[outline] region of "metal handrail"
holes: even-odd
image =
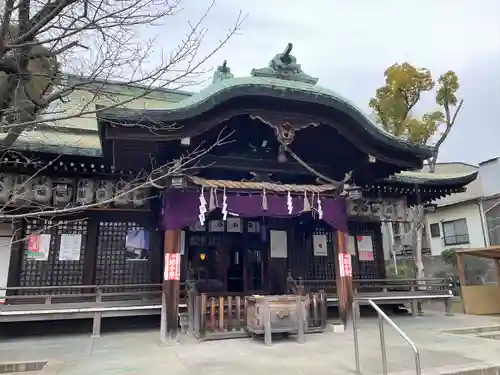
[[[387,358],[384,327],[384,320],[392,326],[411,348],[414,354],[416,374],[421,375],[421,368],[419,351],[412,340],[406,335],[392,319],[388,317],[378,305],[373,300],[367,299],[368,303],[374,308],[378,315],[379,330],[381,347],[382,361],[383,374],[388,375]],[[357,329],[357,323],[356,310],[358,301],[354,300],[353,303],[353,331],[354,341],[356,373],[361,374],[359,350],[359,345]]]

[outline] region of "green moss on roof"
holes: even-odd
[[[29,151],[71,155],[77,155],[93,157],[101,157],[102,153],[99,136],[97,132],[86,132],[85,134],[75,133],[71,133],[71,129],[60,129],[54,128],[47,130],[34,130],[27,132],[19,137],[13,145],[12,149],[20,151]]]

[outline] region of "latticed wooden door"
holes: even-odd
[[[305,280],[326,280],[331,281],[335,280],[336,238],[336,233],[330,226],[323,222],[315,220],[308,220],[304,218],[298,218],[293,221],[293,229],[290,230],[290,236],[292,240],[289,245],[290,253],[288,259],[288,266],[294,278],[302,277]],[[313,235],[326,235],[327,249],[326,256],[315,256],[313,246]]]
[[[151,254],[153,234],[151,228],[132,221],[99,221],[98,233],[96,266],[95,281],[97,285],[143,284],[153,283],[152,268],[153,258]],[[143,254],[139,254],[135,257],[130,256],[130,251],[126,245],[126,238],[128,234],[135,231],[143,231],[148,232],[148,248],[144,250]]]
[[[27,221],[25,229],[25,238],[27,239],[31,235],[50,234],[50,243],[48,256],[47,260],[36,260],[29,256],[28,249],[28,241],[23,241],[23,259],[21,264],[20,281],[20,286],[32,286],[30,287],[42,286],[83,285],[84,263],[86,247],[88,220],[84,219],[80,220],[56,220],[34,219],[29,218]],[[61,234],[76,234],[81,236],[81,244],[79,258],[78,260],[60,260],[60,254]],[[78,290],[64,290],[65,293],[74,292],[78,292]]]
[[[380,223],[353,223],[350,227],[349,234],[352,236],[370,236],[373,244],[373,260],[360,260],[358,249],[356,247],[356,255],[352,257],[352,261],[353,279],[384,279],[386,275],[385,268],[385,264]]]

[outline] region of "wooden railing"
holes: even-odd
[[[386,293],[402,292],[423,294],[442,293],[451,293],[453,286],[450,278],[423,278],[421,279],[375,279],[353,280],[353,287],[355,294]]]
[[[245,295],[237,293],[203,293],[199,294],[194,290],[188,290],[188,306],[189,326],[190,330],[194,336],[203,340],[209,340],[229,338],[244,337],[248,336],[246,325],[246,318],[247,306]],[[316,332],[322,332],[326,328],[327,320],[326,295],[323,290],[316,293],[307,293],[308,301],[306,306],[308,310],[308,325],[307,332],[311,333]]]
[[[302,280],[300,277],[297,281],[300,289],[302,289],[304,294],[313,293],[317,293],[322,291],[328,296],[337,296],[337,286],[335,280]]]
[[[307,333],[319,332],[323,332],[325,330],[327,323],[327,296],[325,291],[321,290],[318,292],[311,292],[304,294],[309,297],[306,306],[308,314],[308,322]]]
[[[198,294],[192,290],[188,295],[188,313],[190,320],[190,329],[194,336],[201,339],[218,339],[247,336],[245,325],[245,316],[246,308],[244,295],[235,293],[220,295],[221,294],[204,293]]]
[[[453,289],[452,280],[449,278],[425,278],[421,279],[353,279],[353,289],[356,294],[363,293],[378,293],[401,292],[410,292],[414,291],[426,293],[449,291]],[[326,293],[328,297],[333,296],[337,296],[337,288],[335,280],[304,280],[299,278],[294,280],[288,280],[288,288],[290,293],[295,288],[304,293],[314,293],[322,290]]]
[[[149,302],[153,301],[161,303],[162,284],[122,284],[120,285],[96,285],[48,286],[26,287],[6,287],[0,288],[0,291],[5,291],[5,301],[3,307],[15,305],[20,306],[25,305],[29,306],[38,305],[77,303],[102,303],[125,302],[142,301]],[[181,282],[180,295],[181,302],[185,299],[184,283]]]

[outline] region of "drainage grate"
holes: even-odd
[[[456,372],[444,373],[441,375],[500,375],[500,366],[491,366],[493,367],[478,368],[467,370],[458,371]]]
[[[499,324],[494,326],[480,327],[465,328],[446,330],[442,332],[460,335],[465,335],[478,338],[494,340],[500,340],[500,328]]]
[[[47,363],[47,361],[29,362],[7,363],[0,363],[0,374],[7,374],[25,372],[29,372],[40,371]]]
[[[471,334],[475,334],[488,333],[498,331],[500,332],[500,325],[491,325],[493,326],[472,327],[465,328],[451,329],[443,330],[442,332],[446,333],[459,334],[466,334],[464,335]]]

